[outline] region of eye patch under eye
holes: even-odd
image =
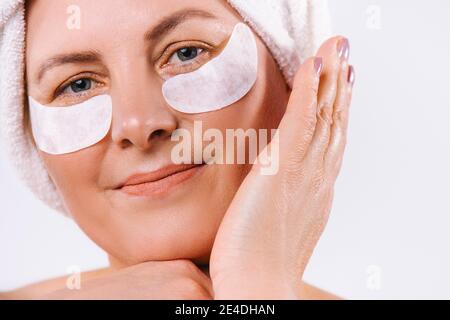
[[[238,23],[235,27],[230,39],[227,45],[220,55],[193,72],[175,76],[167,80],[163,85],[162,89],[164,98],[171,107],[180,112],[193,114],[214,111],[227,107],[242,99],[253,87],[256,82],[258,66],[258,55],[255,37],[251,29],[246,25],[242,23]]]
[[[249,92],[256,82],[258,63],[258,55],[255,37],[250,28],[243,23],[239,23],[235,27],[227,45],[220,55],[194,72],[176,76],[166,81],[163,86],[163,94],[169,105],[180,112],[189,113],[200,113],[218,110],[228,106],[240,100]],[[60,155],[75,152],[89,147],[99,142],[106,136],[110,129],[112,121],[112,101],[110,95],[100,95],[92,98],[80,104],[64,107],[54,107],[42,105],[29,96],[29,105],[33,136],[39,149],[49,154]]]
[[[33,136],[39,149],[49,154],[58,155],[75,152],[91,146],[99,142],[106,136],[110,129],[112,121],[112,101],[110,95],[100,95],[92,98],[80,104],[64,107],[56,107],[44,106],[35,101],[32,97],[29,97],[30,118],[32,127]]]

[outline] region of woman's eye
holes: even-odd
[[[170,64],[176,64],[180,62],[182,63],[187,62],[196,58],[200,55],[199,54],[203,52],[203,49],[194,47],[186,47],[178,50],[172,55],[169,61]]]
[[[80,79],[71,83],[64,89],[63,93],[69,93],[67,94],[74,93],[78,93],[90,90],[92,87],[92,80],[88,79]]]

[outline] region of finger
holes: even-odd
[[[324,55],[324,68],[321,79],[318,96],[318,109],[316,130],[312,141],[310,155],[313,160],[322,159],[322,164],[330,141],[333,118],[334,107],[337,95],[339,78],[342,65],[346,65],[349,53],[349,46],[347,38],[336,37],[327,41],[320,49],[318,54]]]
[[[299,69],[294,80],[292,91],[285,114],[279,126],[279,130],[282,137],[280,142],[281,146],[285,146],[287,152],[292,152],[292,147],[295,146],[297,151],[296,158],[302,159],[309,147],[315,130],[317,109],[317,97],[321,73],[323,68],[322,58],[314,57],[306,60]]]
[[[182,259],[174,261],[174,262],[178,263],[179,271],[181,273],[186,277],[191,279],[203,287],[204,290],[213,298],[213,293],[212,282],[210,278],[202,271],[200,267],[196,265],[193,261],[186,259]]]
[[[214,293],[212,281],[209,275],[209,265],[203,268],[199,268],[201,280],[204,287],[208,293],[211,297],[212,298],[214,297]]]
[[[325,165],[332,175],[333,179],[339,174],[346,145],[349,117],[349,110],[352,98],[353,86],[355,79],[355,72],[353,66],[348,66],[347,64],[343,64],[339,78],[337,95],[333,115],[333,123],[331,129],[331,134],[330,143],[327,152],[326,151]]]
[[[193,279],[203,286],[202,287],[206,290],[210,297],[214,297],[214,294],[212,282],[209,276],[199,267],[197,267],[194,263],[194,268],[196,268],[196,271],[192,273]]]

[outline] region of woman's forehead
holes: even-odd
[[[82,21],[92,26],[96,21],[105,23],[108,22],[112,28],[116,23],[123,27],[134,24],[135,21],[140,21],[139,17],[144,17],[148,24],[154,23],[162,18],[172,14],[177,11],[184,10],[195,9],[199,11],[205,11],[220,17],[224,17],[232,13],[237,14],[225,0],[192,0],[188,1],[182,0],[134,0],[130,1],[120,0],[98,0],[94,1],[86,0],[27,0],[26,3],[28,19],[35,17],[46,24],[51,23],[60,23],[64,24],[67,20],[68,15],[77,11],[81,17]]]
[[[155,39],[166,31],[174,28],[182,22],[192,19],[204,20],[215,18],[221,20],[227,20],[238,17],[236,13],[225,1],[215,0],[211,1],[197,0],[188,1],[180,0],[140,0],[126,1],[127,6],[124,10],[124,0],[98,0],[94,1],[86,0],[32,0],[27,7],[27,22],[28,26],[27,35],[28,40],[38,37],[40,41],[46,38],[50,41],[55,38],[62,37],[70,38],[75,35],[86,37],[89,41],[107,34],[115,38],[121,33],[142,33],[144,29],[149,29],[148,36]]]

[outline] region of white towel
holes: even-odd
[[[24,125],[24,59],[25,37],[24,4],[25,0],[0,0],[0,131],[3,147],[22,179],[35,195],[53,209],[70,216],[65,207],[54,184],[50,178],[29,134],[26,133]],[[227,0],[263,40],[277,62],[288,84],[292,85],[293,78],[301,63],[308,57],[313,55],[322,41],[330,35],[330,22],[327,4],[326,0]]]

